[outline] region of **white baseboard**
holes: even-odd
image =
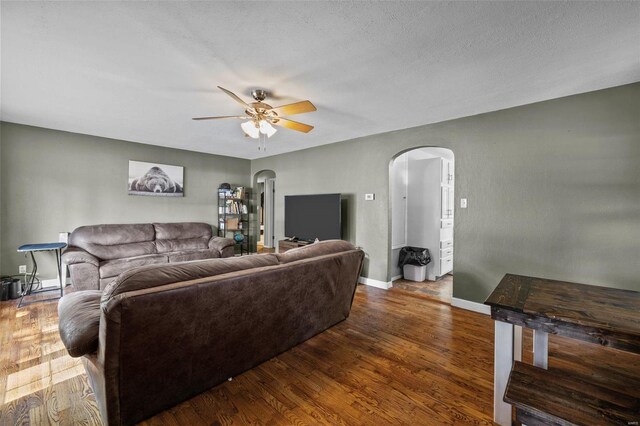
[[[60,286],[58,278],[55,278],[51,279],[41,280],[41,287],[44,288],[53,288],[58,287]],[[69,279],[67,279],[67,284],[69,283]]]
[[[392,287],[392,283],[390,282],[385,282],[368,278],[360,276],[358,282],[370,286],[387,290],[388,289]]]
[[[59,287],[59,280],[56,278],[52,279],[41,280],[41,286],[42,288],[55,287]]]
[[[491,315],[491,310],[490,306],[479,303],[453,297],[451,305],[460,308],[487,315]]]
[[[404,276],[402,275],[398,275],[396,276],[395,276],[391,278],[391,282],[392,282],[396,280],[400,279]]]

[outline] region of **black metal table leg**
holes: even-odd
[[[38,269],[34,254],[34,251],[54,251],[56,258],[56,265],[58,273],[60,297],[64,296],[63,295],[64,282],[67,278],[62,276],[62,250],[67,244],[63,244],[63,248],[55,248],[50,246],[54,244],[43,244],[49,247],[39,248],[31,248],[35,245],[28,246],[23,246],[18,250],[24,253],[28,251],[31,257],[33,265],[33,270],[25,284],[25,288],[21,295],[20,300],[17,306],[19,308],[33,303],[57,300],[58,297],[37,300],[32,302],[23,302],[24,297],[36,293],[38,293],[58,290],[55,287],[34,291],[33,287],[36,279],[37,269]]]
[[[62,276],[62,270],[61,253],[61,249],[57,249],[56,251],[55,249],[56,257],[56,261],[57,265],[58,273],[60,288],[60,297],[64,296],[63,295],[63,289],[64,285],[63,284],[65,280],[66,282],[66,269],[65,272],[65,277]]]
[[[30,295],[32,292],[35,279],[37,272],[37,263],[34,256],[33,251],[29,252],[32,261],[33,267],[32,272],[29,277],[28,281],[25,284],[25,289],[21,292],[21,296],[20,300],[18,304],[18,308],[22,307],[24,296],[26,295]]]

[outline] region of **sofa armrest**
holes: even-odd
[[[88,263],[93,265],[97,267],[99,266],[99,261],[97,258],[86,251],[78,247],[70,246],[66,249],[65,249],[62,255],[62,262],[68,265],[76,264],[81,263]]]
[[[61,298],[58,304],[59,324],[59,331],[61,339],[70,356],[74,357],[78,357],[95,352],[97,350],[99,338],[99,326],[101,314],[100,303],[102,292],[99,290],[87,290],[85,291],[79,291],[68,294]]]
[[[62,261],[69,266],[69,270],[71,277],[73,291],[84,290],[99,290],[99,259],[81,248],[73,246],[69,246],[62,254]]]
[[[100,290],[99,267],[91,263],[78,263],[69,265],[69,271],[72,285],[66,287],[70,290],[64,290],[67,292],[72,291],[95,290]]]
[[[219,251],[221,255],[226,248],[235,246],[235,242],[233,239],[214,236],[210,240],[208,244],[209,249],[215,249]]]

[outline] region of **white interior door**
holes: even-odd
[[[270,248],[275,247],[274,224],[274,212],[275,182],[275,178],[266,178],[264,184],[264,247],[268,247]]]

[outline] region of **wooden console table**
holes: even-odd
[[[297,241],[283,240],[279,240],[278,243],[278,251],[279,253],[283,253],[287,251],[288,250],[308,245],[310,243],[306,241]]]
[[[503,398],[514,361],[521,357],[521,327],[534,329],[534,365],[546,369],[548,353],[548,333],[556,334],[629,352],[640,354],[640,292],[507,274],[485,302],[491,309],[491,316],[495,320],[494,387],[494,421],[501,425],[512,425],[512,407]]]

